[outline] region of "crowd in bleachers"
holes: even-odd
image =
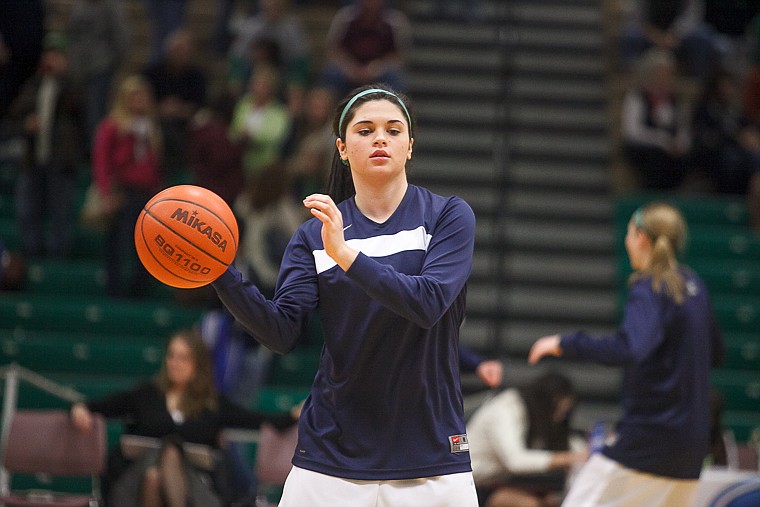
[[[631,77],[621,105],[621,144],[623,159],[633,174],[635,187],[643,190],[701,192],[747,198],[753,226],[760,229],[760,129],[758,110],[758,59],[760,55],[760,2],[731,2],[710,0],[666,1],[630,0],[618,32],[618,70]]]
[[[128,64],[138,29],[129,13],[130,4],[111,0],[74,0],[62,29],[49,31],[45,2],[10,2],[0,30],[7,70],[2,77],[3,110],[1,118],[4,138],[24,138],[28,150],[19,162],[16,206],[24,256],[68,258],[78,217],[77,183],[90,176],[100,197],[89,202],[105,214],[110,244],[125,243],[126,224],[139,213],[139,203],[167,185],[186,182],[207,186],[218,192],[239,214],[244,237],[251,210],[284,204],[249,198],[264,181],[259,175],[275,171],[291,207],[307,193],[323,189],[334,143],[329,122],[333,106],[342,93],[357,85],[381,80],[405,90],[405,59],[410,40],[408,20],[402,12],[386,6],[383,0],[335,2],[331,24],[324,36],[325,55],[317,55],[300,11],[310,2],[275,0],[218,1],[212,48],[199,48],[200,35],[188,21],[191,1],[147,1],[143,7],[150,23],[150,47],[141,65]],[[109,259],[110,295],[140,297],[142,282],[129,283],[113,270],[136,270],[140,265],[124,266],[126,261]],[[123,97],[124,87],[146,83],[147,97]],[[226,62],[224,66],[206,65],[207,49]],[[243,259],[260,257],[260,252],[246,252],[243,240]],[[23,21],[24,31],[13,27]]]

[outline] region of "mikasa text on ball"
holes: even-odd
[[[149,273],[164,284],[179,288],[194,288],[204,286],[218,278],[235,259],[239,239],[237,222],[231,209],[223,199],[210,190],[195,185],[178,185],[166,189],[158,193],[147,202],[139,216],[135,228],[135,244],[139,258]]]

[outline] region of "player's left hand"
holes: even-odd
[[[306,197],[303,201],[305,207],[309,209],[312,215],[322,222],[321,236],[326,253],[344,270],[348,270],[358,254],[358,252],[348,246],[345,240],[342,214],[330,196],[322,194],[313,194]]]

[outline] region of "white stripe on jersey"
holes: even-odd
[[[406,230],[390,235],[384,235],[366,238],[360,238],[347,240],[348,245],[370,257],[383,257],[406,251],[417,250],[427,250],[432,236],[426,232],[424,225],[412,230]],[[336,265],[335,261],[327,255],[323,249],[313,251],[316,267],[318,274],[330,269]]]

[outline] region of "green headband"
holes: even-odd
[[[360,92],[355,95],[348,101],[341,114],[338,127],[338,133],[340,134],[342,130],[345,117],[347,113],[355,102],[360,98],[371,93],[380,93],[388,95],[396,99],[396,100],[403,110],[407,118],[411,136],[411,118],[406,106],[404,104],[402,100],[395,94],[387,90],[382,89],[372,88]]]
[[[643,215],[643,206],[634,211],[632,216],[632,220],[636,228],[644,231],[645,227]]]

